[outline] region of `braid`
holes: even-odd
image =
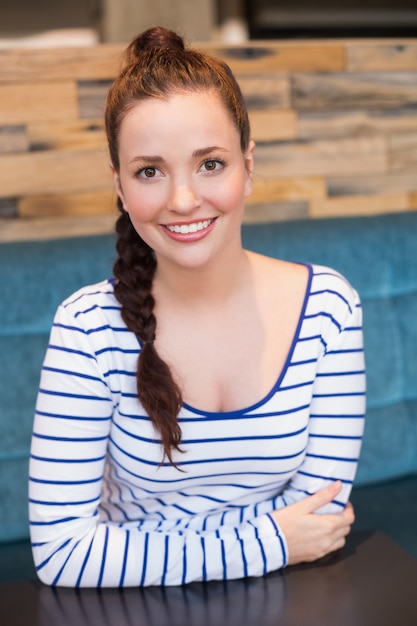
[[[120,129],[127,112],[139,102],[152,98],[165,98],[176,93],[216,90],[239,133],[242,152],[246,151],[249,144],[250,128],[248,115],[242,93],[229,67],[221,60],[186,46],[182,38],[172,31],[156,26],[137,36],[127,48],[124,66],[108,92],[105,113],[105,124],[111,162],[115,172],[120,173],[119,147]],[[120,216],[117,223],[118,241],[117,245],[118,257],[114,267],[114,274],[116,278],[115,294],[122,307],[122,316],[129,329],[136,334],[142,344],[137,367],[137,387],[139,399],[161,436],[165,455],[173,465],[172,450],[180,451],[181,432],[177,419],[182,400],[181,392],[172,375],[168,366],[159,356],[154,346],[156,330],[152,284],[156,268],[156,260],[152,249],[139,237],[119,200]]]
[[[156,262],[153,251],[140,237],[132,226],[129,215],[123,210],[119,201],[120,215],[116,224],[116,231],[118,235],[117,250],[119,256],[114,265],[115,287],[115,296],[122,306],[122,317],[128,327],[143,344],[139,355],[137,367],[137,388],[139,399],[161,436],[165,455],[175,467],[171,454],[174,449],[180,451],[181,431],[177,420],[177,416],[182,403],[181,391],[173,378],[169,367],[159,356],[154,346],[156,331],[156,319],[153,311],[155,302],[152,293],[152,283],[156,268]]]

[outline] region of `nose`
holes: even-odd
[[[170,196],[168,204],[168,209],[182,214],[187,214],[191,212],[200,205],[198,195],[190,181],[182,181],[180,182],[173,182],[170,192]]]

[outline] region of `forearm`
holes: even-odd
[[[242,578],[248,576],[258,576],[286,565],[286,540],[280,535],[278,526],[270,516],[266,515],[235,528],[224,526],[215,531],[203,532],[188,531],[165,533],[156,531],[146,532],[136,529],[128,529],[91,520],[73,520],[66,522],[66,529],[54,530],[50,524],[45,534],[39,526],[32,526],[32,539],[34,543],[34,557],[39,577],[47,584],[74,587],[105,587],[163,585],[179,585],[194,581]],[[42,541],[46,534],[50,536],[49,542]]]

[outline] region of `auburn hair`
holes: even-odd
[[[119,152],[119,142],[120,128],[126,113],[140,101],[151,98],[166,98],[177,93],[214,91],[220,98],[239,134],[242,152],[246,151],[249,145],[250,129],[247,110],[240,88],[228,65],[216,57],[186,46],[183,39],[176,32],[155,26],[136,37],[126,49],[123,69],[110,88],[107,98],[105,113],[105,125],[111,162],[116,172],[120,171]],[[161,437],[165,457],[174,465],[173,450],[180,451],[181,433],[177,418],[182,402],[181,391],[169,367],[160,357],[154,345],[157,323],[154,313],[155,301],[151,291],[157,262],[154,252],[136,231],[119,197],[118,206],[120,214],[116,224],[118,257],[113,268],[115,279],[115,295],[121,306],[121,315],[127,326],[137,337],[141,346],[137,366],[137,390],[139,399]]]

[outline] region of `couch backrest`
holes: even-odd
[[[360,293],[363,303],[366,357],[368,373],[368,410],[363,450],[358,475],[358,483],[373,482],[417,472],[417,213],[369,217],[297,221],[282,223],[245,225],[243,229],[244,244],[248,248],[281,258],[329,265],[342,272]],[[81,286],[110,276],[115,253],[113,236],[102,236],[7,244],[0,245],[0,266],[3,272],[0,287],[0,388],[2,401],[0,411],[0,541],[27,536],[27,468],[32,421],[41,365],[54,312],[60,301]]]
[[[417,213],[357,218],[343,218],[269,225],[255,225],[245,231],[244,240],[248,247],[291,260],[309,261],[332,266],[347,277],[360,294],[363,306],[368,397],[365,435],[357,479],[359,485],[401,476],[417,471]]]
[[[0,265],[2,277],[0,284],[0,390],[1,394],[0,417],[0,541],[28,536],[27,505],[27,465],[35,402],[42,362],[46,348],[54,312],[61,301],[82,285],[98,281],[110,276],[115,253],[113,236],[101,236],[58,240],[11,243],[0,245]]]

